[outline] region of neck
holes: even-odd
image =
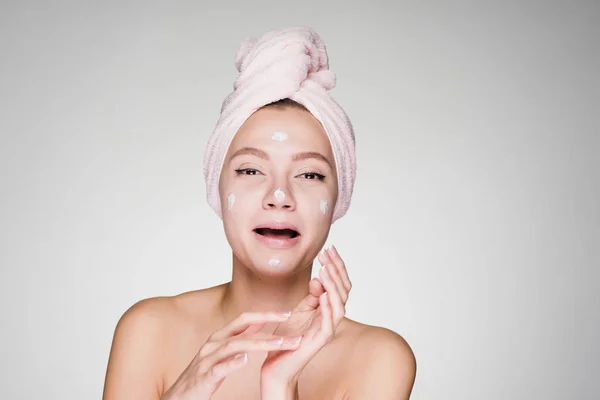
[[[232,320],[244,312],[263,312],[267,311],[278,312],[284,312],[291,311],[308,294],[312,268],[312,263],[303,268],[296,273],[291,275],[266,277],[262,275],[258,275],[251,269],[244,265],[233,255],[232,281],[226,284],[220,303],[220,308],[226,321]]]

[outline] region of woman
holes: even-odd
[[[209,141],[205,156],[205,172],[208,202],[223,220],[225,232],[233,254],[232,280],[225,284],[176,296],[147,299],[136,304],[123,315],[116,328],[106,375],[104,399],[391,399],[408,399],[414,382],[416,368],[413,353],[401,336],[387,329],[365,325],[343,317],[351,285],[344,262],[334,247],[321,251],[332,223],[347,212],[355,178],[354,135],[350,121],[328,92],[335,84],[335,76],[329,71],[326,49],[318,35],[309,28],[290,28],[243,41],[235,63],[240,73],[232,92],[224,101],[220,119]],[[315,256],[322,266],[318,278],[310,279]]]

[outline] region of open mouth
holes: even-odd
[[[253,230],[257,234],[267,238],[278,239],[293,239],[301,235],[295,230],[286,228],[286,229],[262,228],[257,228]]]

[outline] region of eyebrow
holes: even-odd
[[[318,152],[302,152],[294,155],[292,159],[294,161],[299,161],[307,159],[315,159],[320,160],[328,164],[331,169],[333,169],[331,164],[330,162],[325,156]]]
[[[244,147],[234,152],[230,159],[230,161],[239,156],[246,155],[252,155],[268,161],[270,158],[268,154],[264,151],[260,149],[252,147]],[[316,159],[327,163],[329,167],[333,169],[331,164],[327,157],[318,152],[310,151],[308,152],[302,152],[294,154],[291,161],[300,161],[308,159]]]
[[[257,148],[249,147],[243,147],[235,152],[231,157],[230,160],[232,160],[236,157],[243,155],[253,155],[257,157],[261,158],[265,160],[269,160],[270,159],[268,154],[264,151]]]

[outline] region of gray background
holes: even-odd
[[[349,214],[333,226],[330,238],[346,260],[355,285],[347,312],[352,319],[397,330],[411,344],[419,363],[414,399],[593,399],[600,393],[599,209],[600,7],[594,2],[341,2],[303,0],[298,2],[229,1],[211,2],[3,2],[0,11],[0,124],[1,256],[0,294],[2,301],[0,398],[100,399],[112,332],[121,313],[144,297],[173,294],[225,282],[230,276],[228,248],[219,220],[206,204],[202,170],[203,147],[217,119],[220,105],[235,80],[234,57],[242,37],[290,25],[314,26],[325,42],[339,83],[333,93],[352,118],[356,131],[359,166],[355,195]]]

